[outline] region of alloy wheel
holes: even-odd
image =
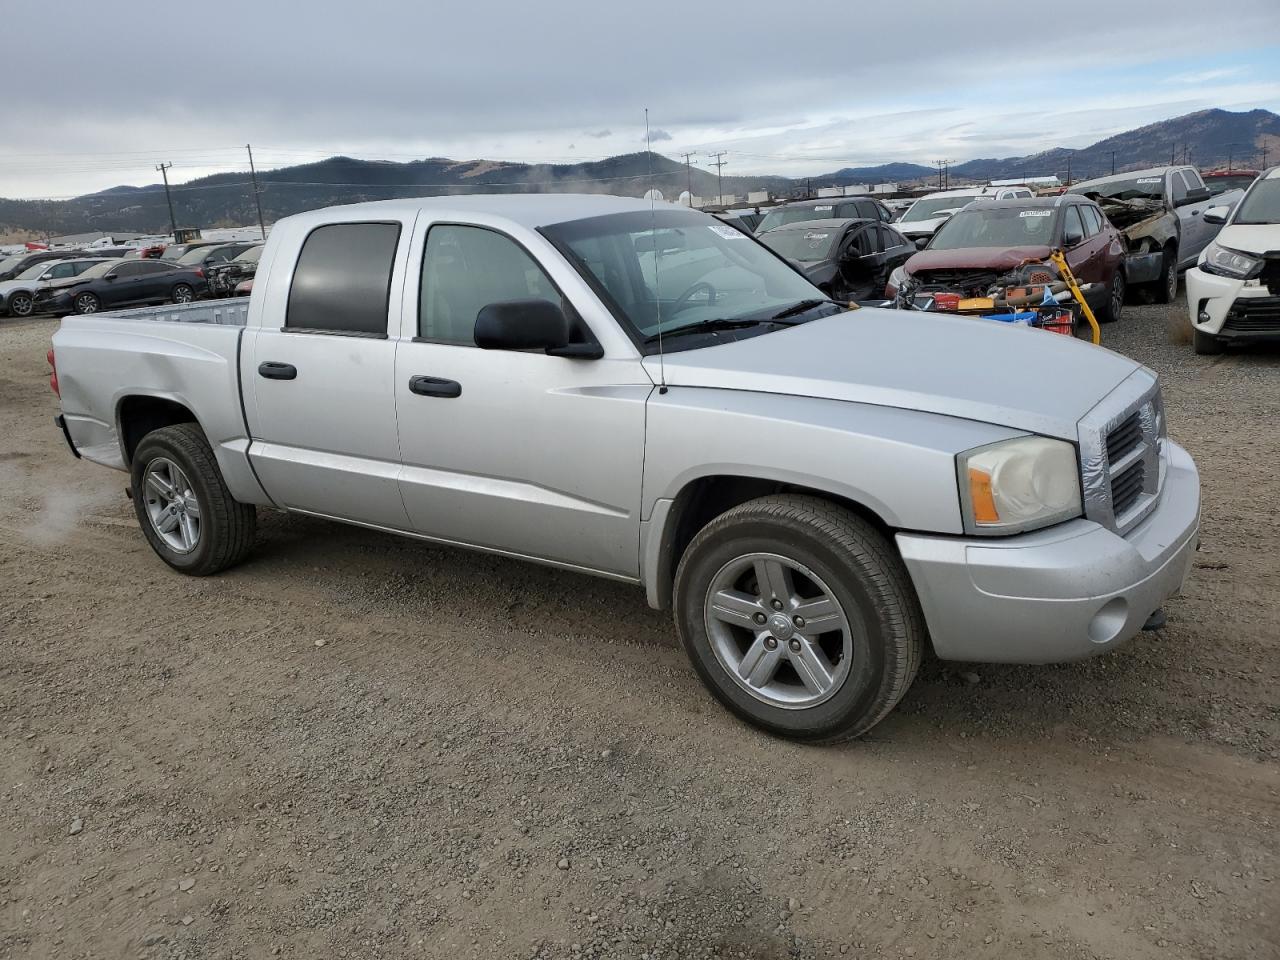
[[[143,488],[146,510],[153,529],[171,550],[178,553],[189,553],[198,546],[201,532],[201,513],[199,503],[188,479],[180,467],[168,458],[159,457],[148,464],[143,477]]]
[[[96,312],[98,308],[98,302],[96,298],[91,295],[86,294],[80,296],[76,299],[75,304],[78,313],[83,314],[91,314]]]
[[[730,560],[713,577],[704,602],[704,620],[713,654],[731,679],[752,696],[772,706],[788,709],[815,707],[835,694],[847,678],[853,658],[853,640],[847,616],[833,591],[813,571],[798,562],[778,554],[753,553]]]
[[[9,305],[9,313],[16,317],[25,317],[30,315],[33,310],[33,299],[29,294],[21,293],[17,293],[10,298]]]

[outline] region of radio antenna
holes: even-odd
[[[650,201],[651,223],[651,243],[654,260],[655,290],[655,314],[657,322],[658,348],[660,375],[659,394],[666,394],[668,390],[665,375],[660,289],[659,266],[659,253],[656,238],[656,190],[653,178],[652,151],[650,138],[649,111],[647,106],[644,111],[645,119],[646,150],[649,188],[647,192]]]

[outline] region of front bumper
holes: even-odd
[[[1125,537],[1081,518],[1040,531],[998,539],[897,534],[897,543],[917,591],[936,652],[942,659],[984,662],[1047,663],[1077,660],[1109,651],[1135,635],[1154,611],[1180,590],[1198,544],[1200,489],[1196,465],[1182,448],[1168,440],[1168,466],[1158,507]]]
[[[1260,280],[1241,280],[1209,273],[1196,266],[1186,272],[1187,303],[1191,321],[1194,327],[1204,333],[1227,339],[1245,341],[1280,341],[1280,298],[1275,298]],[[1262,309],[1249,310],[1250,305]]]

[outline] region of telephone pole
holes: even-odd
[[[256,176],[256,170],[253,159],[251,145],[246,144],[251,172],[251,176],[254,196],[262,240],[266,239],[264,222],[260,198],[260,188]]]
[[[1111,175],[1115,175],[1115,150],[1111,150],[1110,153],[1111,171]]]
[[[1072,183],[1071,160],[1071,155],[1067,154],[1067,181],[1066,185],[1068,192]]]
[[[935,160],[934,162],[938,169],[938,188],[940,192],[943,188],[943,166],[948,161],[942,160]]]
[[[161,162],[156,168],[163,176],[171,226],[171,232],[176,242],[177,234],[176,221],[171,196],[169,183],[167,177],[167,170],[172,166],[172,162]]]
[[[685,160],[687,175],[687,188],[690,198],[690,206],[692,206],[692,191],[691,164],[697,161],[691,160],[695,156],[694,152],[681,154]]]
[[[712,154],[708,154],[709,157],[713,157],[712,163],[717,169],[717,188],[718,192],[717,201],[717,205],[723,206],[722,171],[722,167],[727,163],[722,159],[726,154],[725,150]]]

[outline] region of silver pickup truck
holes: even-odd
[[[653,608],[672,608],[680,639],[708,689],[736,714],[778,735],[818,742],[860,735],[886,715],[909,688],[927,643],[944,659],[1041,663],[1089,657],[1130,639],[1182,584],[1198,541],[1199,479],[1191,458],[1167,437],[1158,378],[1134,361],[1076,340],[969,318],[836,305],[756,239],[695,210],[604,196],[474,196],[352,205],[293,216],[274,226],[249,298],[63,319],[50,355],[63,412],[58,421],[76,455],[131,473],[130,491],[143,534],[166,564],[191,575],[215,574],[251,552],[257,507],[273,507],[545,563],[643,586]]]

